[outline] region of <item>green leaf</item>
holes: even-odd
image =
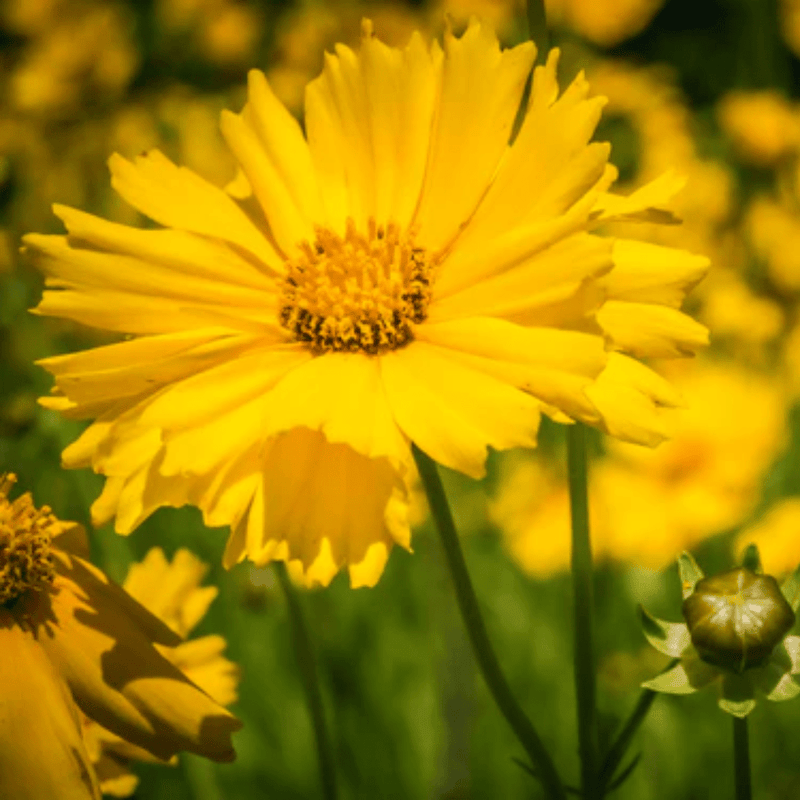
[[[752,670],[743,674],[725,673],[722,681],[721,694],[718,704],[723,710],[732,715],[743,718],[749,714],[756,705],[754,694],[755,689]]]
[[[718,702],[719,707],[725,712],[737,717],[742,718],[746,717],[755,707],[756,703],[755,699],[739,701],[734,701],[721,697]]]
[[[800,694],[800,686],[789,673],[784,673],[780,680],[766,696],[768,700],[777,702],[789,700],[793,699]]]
[[[661,673],[654,678],[642,684],[642,687],[653,691],[674,694],[691,694],[706,685],[719,675],[719,670],[696,659],[697,660],[685,660]]]
[[[752,543],[747,546],[743,556],[742,566],[757,574],[762,574],[763,572],[759,553],[757,545]]]
[[[800,566],[799,566],[786,578],[781,586],[781,591],[787,601],[796,613],[800,605]]]
[[[644,634],[654,648],[667,655],[678,657],[692,644],[688,628],[685,624],[666,622],[651,615],[643,606],[639,605],[638,609]]]
[[[682,594],[684,599],[691,595],[698,581],[704,578],[704,574],[690,553],[684,551],[678,559],[679,572],[682,583]]]

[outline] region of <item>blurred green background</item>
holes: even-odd
[[[638,601],[663,618],[679,619],[680,596],[674,555],[689,546],[708,573],[727,568],[748,539],[760,541],[767,568],[781,574],[800,560],[800,515],[790,499],[800,494],[800,334],[797,325],[800,280],[800,1],[785,0],[556,0],[547,3],[553,42],[563,48],[561,76],[568,81],[581,67],[610,104],[597,136],[611,140],[623,190],[674,167],[691,181],[681,201],[685,225],[658,240],[710,255],[713,270],[691,301],[694,313],[712,329],[712,351],[676,378],[697,411],[671,444],[645,455],[596,440],[597,594],[600,706],[607,737],[637,701],[639,683],[655,674],[664,662],[646,647],[635,616]],[[17,252],[22,233],[60,231],[49,205],[60,201],[132,225],[142,221],[110,192],[105,159],[115,150],[129,157],[153,146],[220,185],[233,178],[234,166],[216,128],[220,108],[242,108],[247,68],[264,68],[281,100],[301,116],[303,87],[320,69],[323,51],[337,41],[357,43],[361,15],[372,17],[378,37],[398,46],[418,27],[433,38],[449,13],[457,29],[471,13],[490,19],[507,45],[526,38],[523,6],[501,0],[386,3],[202,0],[1,0],[0,22],[0,470],[17,472],[19,484],[63,518],[89,523],[89,506],[102,488],[99,476],[59,469],[60,452],[82,428],[36,406],[51,382],[34,360],[103,342],[97,333],[27,313],[40,297],[42,281]],[[513,760],[524,755],[488,697],[469,650],[435,535],[421,510],[413,555],[396,549],[377,587],[352,591],[341,574],[327,589],[305,593],[343,799],[539,798],[539,786]],[[567,575],[562,430],[546,424],[538,455],[493,455],[485,482],[444,475],[485,619],[510,682],[570,782],[578,775],[571,668],[570,587]],[[93,532],[95,559],[116,581],[156,543],[169,554],[187,546],[212,567],[207,580],[221,592],[195,633],[221,633],[228,641],[227,656],[242,666],[236,763],[219,766],[188,756],[176,767],[136,765],[141,800],[242,798],[301,799],[321,796],[312,733],[293,657],[285,603],[273,572],[243,564],[226,573],[219,565],[226,531],[204,529],[196,509],[161,510],[125,540],[106,528]],[[635,742],[642,761],[616,797],[642,800],[732,797],[730,719],[703,693],[684,698],[659,697]],[[800,798],[800,703],[760,704],[750,719],[757,798]]]

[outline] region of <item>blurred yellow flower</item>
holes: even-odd
[[[685,293],[705,272],[707,260],[680,250],[593,234],[592,228],[617,219],[672,219],[664,208],[682,182],[667,174],[626,198],[607,192],[617,173],[608,163],[609,145],[590,141],[605,101],[591,97],[581,74],[559,98],[556,50],[536,72],[525,121],[511,146],[511,129],[536,50],[530,42],[502,52],[493,33],[473,22],[460,39],[447,32],[443,44],[426,47],[418,34],[402,51],[378,42],[366,21],[360,54],[340,45],[306,93],[305,137],[258,70],[250,72],[248,102],[242,114],[222,113],[222,131],[242,170],[233,197],[154,151],[131,162],[115,154],[110,161],[114,187],[129,203],[165,228],[137,230],[58,206],[68,236],[27,235],[25,245],[48,277],[38,312],[133,336],[125,342],[41,362],[56,378],[55,394],[41,402],[73,418],[97,420],[62,454],[65,466],[90,467],[108,478],[91,512],[97,525],[115,516],[117,532],[128,533],[159,506],[199,505],[209,526],[232,526],[224,562],[297,560],[310,582],[326,583],[347,564],[353,586],[375,584],[394,543],[409,547],[408,485],[413,476],[411,441],[441,464],[481,478],[487,450],[534,445],[540,412],[563,422],[578,419],[634,441],[655,444],[667,435],[662,410],[680,401],[667,382],[632,357],[684,355],[706,344],[707,330],[679,311]]]
[[[186,638],[205,614],[218,591],[216,587],[199,587],[208,569],[196,556],[186,549],[179,549],[171,561],[167,560],[162,550],[156,547],[149,551],[141,563],[133,563],[123,584],[123,589],[182,638]],[[237,700],[238,667],[221,655],[227,644],[222,636],[208,635],[170,647],[158,647],[160,653],[220,705],[228,706]],[[85,716],[82,721],[84,740],[103,793],[125,798],[133,793],[138,782],[136,776],[129,772],[127,765],[131,760],[156,761],[147,751],[135,747]]]
[[[721,125],[739,156],[745,161],[761,166],[770,166],[800,147],[800,114],[795,106],[774,89],[755,92],[734,91],[724,96],[717,107],[717,115]]]
[[[0,480],[0,637],[4,656],[0,661],[3,712],[0,716],[0,796],[22,800],[49,798],[100,798],[99,789],[82,736],[77,708],[128,742],[163,760],[184,749],[221,761],[234,759],[230,736],[241,724],[187,679],[153,645],[175,646],[181,639],[80,556],[86,551],[85,534],[78,524],[57,521],[46,506],[37,511],[27,493],[10,502],[7,495],[16,478],[4,475]]]
[[[742,554],[750,543],[757,544],[764,569],[767,574],[782,575],[794,570],[800,565],[800,505],[800,497],[787,497],[772,505],[761,519],[743,529],[736,537],[734,548],[737,554]]]
[[[667,566],[680,552],[741,522],[757,501],[761,477],[784,443],[785,398],[779,381],[729,365],[702,362],[673,378],[689,402],[670,440],[653,450],[610,440],[610,454],[593,465],[590,487],[593,545],[599,556],[657,569]],[[563,476],[533,458],[510,463],[491,509],[492,517],[503,532],[512,553],[527,572],[547,575],[569,566],[569,499]]]
[[[755,198],[745,210],[745,228],[751,245],[757,257],[765,264],[767,273],[775,287],[785,293],[794,295],[800,292],[800,216],[795,209],[772,198],[763,195]]]
[[[664,3],[664,0],[544,0],[549,23],[569,27],[588,40],[605,47],[612,47],[644,30]]]
[[[73,111],[76,104],[89,97],[96,104],[99,96],[119,94],[128,84],[138,66],[138,53],[130,37],[133,23],[120,5],[107,3],[89,3],[78,11],[51,17],[50,24],[40,30],[24,49],[20,64],[9,74],[8,99],[11,107],[45,116],[61,116]]]

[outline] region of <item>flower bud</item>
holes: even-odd
[[[772,576],[758,574],[743,567],[698,580],[693,591],[683,602],[683,611],[693,644],[704,661],[730,671],[741,672],[749,668],[763,665],[794,624],[795,614]]]

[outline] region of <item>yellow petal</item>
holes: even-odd
[[[466,287],[462,290],[441,299],[435,284],[435,296],[430,308],[429,320],[437,322],[455,318],[480,315],[508,317],[522,315],[535,321],[537,306],[550,304],[555,289],[569,285],[574,291],[588,278],[601,275],[612,268],[610,241],[586,234],[575,234],[528,255],[519,265]]]
[[[432,250],[443,248],[458,232],[460,227],[469,219],[490,183],[499,161],[507,147],[523,88],[535,56],[535,48],[530,41],[503,52],[490,28],[473,21],[460,39],[445,32],[444,47],[445,53],[439,102],[431,144],[426,179],[415,221],[419,226],[418,241]]]
[[[675,308],[680,308],[686,294],[707,272],[710,263],[706,257],[693,254],[683,250],[632,240],[619,239],[614,241],[613,248],[614,268],[600,281],[612,299],[644,303],[657,303]]]
[[[314,241],[313,223],[302,212],[291,195],[281,176],[255,133],[242,116],[223,110],[221,118],[221,131],[246,176],[265,214],[276,242],[286,256],[291,258],[296,252],[301,241]]]
[[[324,223],[322,216],[319,189],[309,149],[299,124],[274,94],[264,74],[258,70],[251,70],[248,74],[248,112],[246,118],[258,137],[271,162],[275,166],[295,205],[305,219],[318,224]]]
[[[227,706],[237,701],[237,689],[240,673],[238,666],[224,657],[222,653],[226,646],[226,640],[220,636],[205,636],[194,640],[185,642],[172,650],[162,651],[192,682],[198,686],[220,705]]]
[[[557,90],[555,75],[560,53],[555,48],[549,53],[546,65],[536,68],[527,113],[517,136],[501,163],[491,186],[464,235],[465,242],[494,237],[506,230],[528,221],[561,214],[593,188],[604,176],[610,148],[604,143],[589,143],[606,101],[603,97],[588,98],[589,86],[582,73],[577,76],[561,97],[554,101],[553,92]]]
[[[163,387],[232,360],[235,364],[237,357],[246,357],[247,351],[263,340],[247,335],[233,335],[220,330],[208,329],[143,337],[75,353],[43,359],[37,362],[56,377],[56,385],[62,393],[78,404],[132,398],[145,394],[153,394]]]
[[[608,358],[608,365],[595,382],[586,392],[602,415],[601,426],[611,435],[626,441],[653,447],[670,436],[671,428],[669,414],[664,411],[682,405],[682,398],[670,384],[647,367],[631,358],[613,352]]]
[[[18,800],[42,800],[47,797],[62,800],[100,800],[100,791],[83,742],[77,712],[63,679],[56,671],[37,642],[19,627],[9,611],[0,609],[0,693],[0,797]]]
[[[278,272],[282,272],[282,260],[262,232],[258,230],[230,196],[186,168],[178,167],[157,150],[152,150],[148,154],[138,157],[132,163],[115,153],[109,160],[113,188],[132,206],[160,224],[220,239],[238,245]]]
[[[53,210],[67,228],[71,245],[78,247],[87,245],[109,252],[133,257],[142,261],[156,263],[183,276],[206,279],[243,286],[260,292],[275,293],[275,279],[282,270],[276,272],[273,265],[246,258],[233,247],[218,238],[214,239],[178,229],[142,229],[111,222],[87,213],[55,203]]]
[[[395,542],[405,544],[409,538],[407,519],[397,514],[397,503],[407,507],[408,493],[403,478],[385,458],[367,458],[346,445],[328,443],[322,434],[303,428],[296,428],[271,440],[263,455],[261,480],[238,536],[233,532],[231,548],[225,557],[235,561],[246,555],[258,565],[276,559],[299,559],[306,570],[314,568],[323,547],[329,548],[329,570],[319,571],[318,580],[326,584],[337,569],[346,564],[358,564],[364,561],[372,544],[382,542],[388,550]],[[242,550],[234,553],[234,544]]]
[[[627,197],[606,193],[602,194],[597,200],[594,209],[595,224],[612,221],[654,222],[664,224],[672,224],[680,222],[669,209],[674,197],[687,184],[685,179],[670,171],[635,191]]]
[[[615,348],[629,353],[637,357],[670,358],[696,354],[699,349],[708,345],[708,329],[688,316],[673,308],[650,304],[608,301],[597,314],[597,321],[610,338]]]
[[[209,568],[190,551],[184,548],[178,549],[170,562],[159,547],[154,547],[149,550],[142,561],[132,564],[122,586],[127,593],[181,636],[187,636],[204,615],[218,592],[215,586],[201,587],[200,585]]]
[[[530,394],[549,406],[541,409],[552,417],[554,408],[568,416],[594,424],[598,413],[584,391],[604,367],[607,357],[601,337],[579,332],[541,328],[525,328],[503,320],[481,317],[420,326],[417,330],[418,339],[447,348],[448,357],[469,369],[476,370]]]
[[[35,618],[39,626],[41,646],[68,683],[77,703],[86,714],[104,727],[161,758],[166,758],[182,749],[223,761],[234,759],[230,736],[241,724],[192,684],[171,664],[156,651],[135,621],[116,603],[108,602],[109,592],[97,574],[77,559],[72,559],[70,568],[63,566],[53,595],[51,616]]]
[[[380,359],[381,371],[389,402],[399,425],[407,436],[432,458],[445,466],[458,470],[476,478],[483,477],[488,446],[499,449],[523,446],[535,446],[539,415],[539,405],[535,400],[511,385],[464,365],[451,356],[448,350],[418,340],[405,348],[386,355]]]
[[[347,444],[359,453],[370,458],[386,457],[399,467],[411,463],[408,443],[395,422],[384,392],[377,360],[359,354],[329,353],[313,359],[284,377],[266,399],[265,411],[266,423],[271,434],[278,433],[299,426],[321,431],[329,442]]]

